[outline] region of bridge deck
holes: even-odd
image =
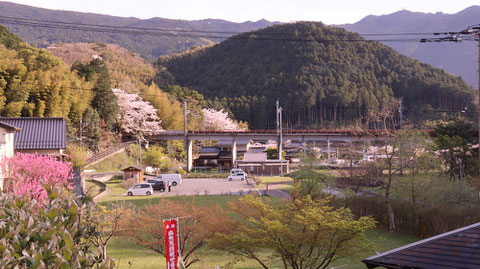
[[[396,130],[297,130],[287,129],[282,131],[283,140],[313,140],[324,141],[328,140],[349,141],[369,141],[379,139],[384,140],[391,136]],[[241,139],[258,140],[276,140],[280,133],[276,130],[265,129],[267,130],[228,131],[210,131],[204,130],[188,131],[186,136],[187,136],[189,140],[237,140]],[[160,133],[153,138],[153,140],[181,140],[185,139],[185,132],[180,130],[176,131],[165,131]]]

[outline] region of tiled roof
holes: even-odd
[[[220,151],[220,148],[218,147],[202,147],[201,149],[200,147],[199,153],[217,153],[217,155]]]
[[[243,163],[252,162],[252,163],[259,162],[266,162],[267,160],[267,154],[265,153],[252,153],[246,152],[243,159]]]
[[[381,266],[388,268],[423,268],[427,269],[434,268],[480,268],[480,222],[472,225],[442,234],[423,240],[362,260],[369,268],[373,268]]]
[[[22,130],[14,135],[15,149],[23,150],[58,149],[66,149],[66,121],[62,118],[52,118],[30,117],[23,118],[0,118],[0,122],[17,127]]]
[[[15,131],[19,132],[20,130],[20,129],[16,127],[9,124],[8,124],[1,122],[0,123],[0,128],[1,128],[11,131]]]

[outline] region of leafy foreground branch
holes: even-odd
[[[263,201],[260,197],[246,196],[231,204],[230,208],[237,214],[236,218],[225,223],[226,228],[224,232],[218,232],[209,242],[211,246],[245,258],[256,260],[263,268],[267,268],[268,261],[279,256],[285,268],[291,267],[296,269],[309,268],[326,268],[333,262],[341,258],[354,255],[371,247],[364,234],[366,230],[375,226],[375,221],[369,217],[365,217],[355,220],[353,215],[348,209],[342,208],[336,209],[326,205],[329,201],[325,199],[314,200],[309,197],[296,197],[289,201],[277,201],[273,204]],[[273,257],[264,257],[260,255],[261,251],[269,248],[274,252]]]
[[[85,216],[89,214],[91,205],[80,205],[71,194],[62,189],[52,189],[44,185],[48,198],[41,203],[25,196],[21,198],[12,194],[4,194],[0,196],[0,207],[4,210],[0,210],[0,268],[113,268],[114,264],[113,260],[107,258],[102,255],[102,248],[92,249],[88,243],[89,239],[84,224]]]

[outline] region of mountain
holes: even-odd
[[[473,6],[454,14],[437,13],[433,14],[406,11],[406,10],[387,15],[376,16],[370,15],[356,23],[338,26],[343,27],[350,31],[361,33],[425,33],[460,31],[472,25],[480,24],[480,6]],[[382,42],[401,53],[445,70],[450,73],[460,76],[470,85],[478,87],[478,71],[477,60],[478,55],[477,42],[465,41],[461,43],[446,42],[436,43],[423,43],[417,42],[423,37],[434,37],[430,35],[424,34],[420,35],[410,35],[402,36],[399,38],[415,39],[411,42]],[[365,35],[365,38],[371,39],[373,37]],[[382,39],[394,38],[382,36]]]
[[[253,22],[234,23],[222,20],[211,19],[190,21],[159,18],[153,18],[144,20],[130,17],[129,18],[79,12],[52,10],[5,2],[0,2],[0,24],[7,26],[9,30],[17,35],[30,44],[35,44],[41,47],[47,47],[55,43],[73,43],[77,42],[100,43],[108,43],[117,44],[138,54],[147,59],[155,59],[162,55],[181,52],[193,47],[199,47],[212,44],[230,36],[232,32],[243,32],[266,27],[278,23],[264,20]],[[72,23],[74,25],[84,24],[97,25],[106,25],[119,27],[156,28],[196,31],[194,33],[169,31],[155,36],[140,34],[121,34],[115,29],[109,32],[91,32],[38,26],[38,22],[32,23],[36,26],[29,26],[16,23],[4,23],[12,17],[36,20]],[[207,33],[212,32],[224,32],[223,34]]]
[[[435,110],[462,110],[466,107],[474,108],[472,103],[474,91],[460,78],[449,74],[442,70],[402,55],[389,47],[378,42],[368,42],[358,35],[340,28],[326,26],[321,23],[307,22],[277,25],[245,34],[237,35],[211,47],[199,49],[173,56],[162,57],[155,63],[160,71],[155,80],[161,85],[162,80],[174,79],[178,84],[198,91],[211,101],[213,106],[224,107],[234,114],[236,119],[248,121],[251,128],[272,128],[275,124],[275,101],[279,98],[284,110],[284,116],[287,126],[300,127],[327,127],[360,125],[368,127],[382,126],[377,122],[382,121],[384,126],[387,117],[392,120],[396,105],[399,99],[403,99],[403,107],[409,121],[417,123],[426,118],[438,116]]]

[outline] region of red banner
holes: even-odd
[[[170,219],[168,220],[164,220],[165,242],[165,249],[166,257],[167,269],[177,269],[178,254],[178,250],[177,221],[176,219]]]

